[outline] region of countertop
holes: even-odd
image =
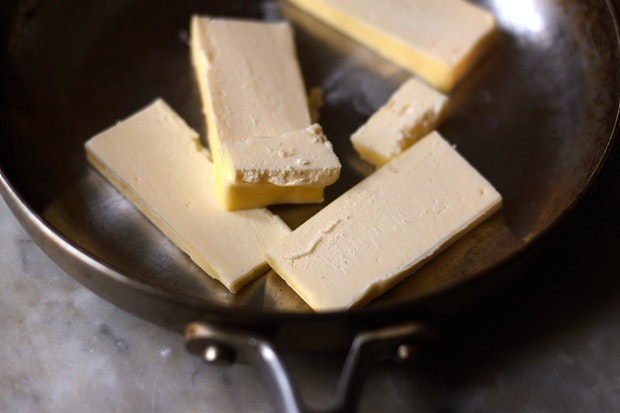
[[[528,273],[487,301],[452,322],[431,351],[419,361],[407,364],[380,364],[371,371],[360,399],[360,412],[403,411],[452,413],[469,412],[620,412],[620,260],[620,220],[616,217],[620,207],[620,194],[617,183],[620,178],[620,157],[616,150],[603,175],[578,209],[533,252]],[[66,275],[33,243],[14,218],[4,201],[0,205],[0,412],[170,412],[273,412],[273,400],[255,367],[242,364],[226,366],[208,365],[185,351],[182,337],[131,315],[104,301]],[[337,356],[296,355],[291,365],[307,399],[328,402],[335,382]]]

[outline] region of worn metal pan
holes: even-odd
[[[326,203],[371,172],[370,166],[360,161],[350,146],[348,137],[409,74],[295,9],[277,1],[217,1],[115,0],[107,2],[12,0],[0,10],[1,49],[0,130],[0,187],[4,198],[30,235],[61,267],[87,287],[126,310],[178,331],[188,328],[190,350],[218,341],[249,347],[244,337],[261,334],[269,348],[321,349],[380,341],[391,344],[420,330],[408,323],[434,317],[518,270],[517,260],[572,211],[601,169],[616,135],[620,97],[620,48],[616,15],[612,1],[562,0],[476,0],[498,17],[502,30],[502,40],[453,91],[451,111],[439,131],[505,196],[503,210],[385,295],[362,308],[342,313],[315,314],[271,271],[235,296],[205,275],[145,219],[132,205],[86,163],[83,146],[86,139],[161,95],[198,131],[206,131],[186,38],[191,13],[268,19],[289,19],[294,23],[299,56],[307,87],[323,87],[325,100],[320,121],[345,166],[340,182],[328,190]],[[322,205],[273,207],[293,227],[317,211]],[[278,365],[269,367],[272,377],[281,378]],[[266,349],[256,345],[248,351],[255,355]],[[347,374],[355,375],[358,360]]]

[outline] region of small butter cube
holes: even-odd
[[[405,150],[421,138],[435,129],[443,119],[447,107],[448,97],[415,78],[411,78],[402,85],[390,98],[387,103],[371,116],[351,137],[352,144],[362,158],[377,166],[381,166]]]

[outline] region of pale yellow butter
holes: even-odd
[[[292,3],[404,68],[410,70],[441,90],[448,91],[464,76],[486,51],[497,37],[497,22],[489,12],[464,0],[287,0]]]
[[[330,204],[267,251],[268,263],[315,311],[344,310],[364,303],[381,294],[410,274],[431,257],[486,218],[501,206],[501,195],[436,132],[432,132],[395,159],[376,171]]]
[[[235,181],[254,183],[268,182],[280,186],[308,185],[319,186],[326,186],[338,179],[340,171],[340,164],[331,144],[324,135],[320,126],[315,124],[305,129],[284,134],[277,138],[267,137],[255,137],[236,143],[223,144],[224,156],[229,160],[225,163],[231,167],[230,173],[235,175]]]
[[[324,169],[325,173],[290,174],[275,172],[250,174],[249,170],[263,170],[263,165],[271,163],[282,168],[317,172],[317,168],[298,168],[297,159],[311,160],[313,153],[304,153],[308,145],[296,149],[297,157],[283,161],[278,152],[253,154],[246,148],[254,144],[245,141],[272,138],[287,141],[281,137],[293,133],[303,133],[311,124],[307,97],[296,55],[292,29],[288,22],[261,22],[193,16],[191,22],[191,37],[192,59],[196,71],[208,125],[210,147],[213,153],[218,191],[221,203],[225,209],[238,209],[278,203],[320,202],[323,198],[323,188],[334,182],[339,177],[340,164],[332,149],[324,145],[330,165]],[[290,175],[294,180],[282,179]],[[243,159],[235,159],[240,153]]]
[[[448,101],[448,97],[415,78],[411,78],[398,88],[385,105],[378,109],[351,137],[352,144],[361,157],[377,166],[381,166],[401,153],[421,138],[435,129],[444,118]]]
[[[201,145],[198,135],[163,100],[157,100],[140,111],[90,139],[85,145],[89,161],[126,196],[135,204],[137,208],[209,275],[218,280],[233,293],[266,270],[265,250],[290,232],[288,226],[277,216],[264,209],[230,212],[222,209],[217,202],[213,165],[208,153]]]

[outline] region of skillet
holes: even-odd
[[[325,96],[319,120],[344,165],[341,180],[327,190],[325,204],[372,172],[370,166],[359,160],[347,137],[410,75],[298,10],[277,1],[225,0],[218,1],[112,0],[107,2],[12,0],[0,11],[2,43],[0,72],[0,187],[3,197],[31,236],[63,269],[93,291],[126,310],[174,330],[187,332],[189,350],[201,352],[206,342],[194,338],[225,341],[239,347],[247,346],[247,336],[259,335],[278,348],[304,350],[356,347],[366,343],[368,331],[382,332],[369,338],[391,344],[420,330],[409,322],[441,318],[477,299],[519,272],[519,260],[573,211],[597,177],[615,141],[620,97],[620,54],[617,17],[611,1],[497,0],[474,1],[496,14],[502,30],[501,41],[452,92],[450,112],[439,130],[502,194],[505,202],[502,210],[386,294],[361,309],[316,315],[271,271],[234,296],[204,274],[145,219],[130,203],[86,163],[83,144],[88,138],[161,95],[203,137],[206,129],[189,57],[187,31],[191,13],[273,20],[287,18],[294,24],[300,62],[307,87],[322,87]],[[272,207],[293,228],[320,209],[324,204]],[[356,364],[343,375],[360,373]]]

